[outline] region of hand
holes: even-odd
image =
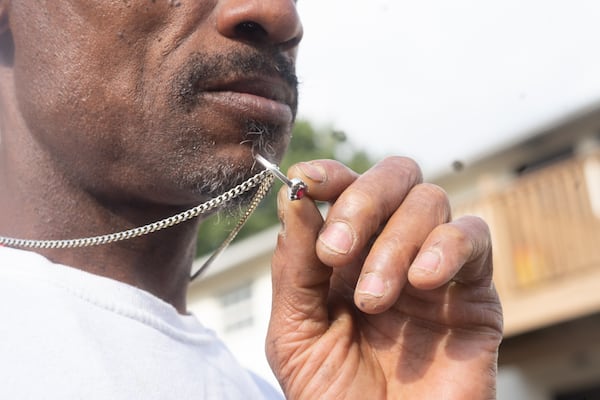
[[[421,172],[414,162],[404,158],[387,158],[360,176],[337,162],[326,160],[298,164],[290,169],[289,175],[304,180],[309,186],[309,198],[289,202],[285,188],[279,193],[279,213],[283,226],[273,258],[273,306],[267,342],[267,357],[288,399],[494,399],[497,352],[502,335],[502,314],[500,302],[492,283],[492,259],[489,229],[478,217],[464,217],[450,222],[450,210],[446,194],[437,186],[421,183]],[[329,202],[331,206],[325,221],[312,200]]]

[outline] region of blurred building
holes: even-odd
[[[188,293],[188,308],[208,327],[215,330],[235,355],[242,365],[256,373],[278,387],[278,383],[274,377],[266,360],[264,346],[270,313],[271,299],[271,281],[270,274],[271,256],[275,247],[279,227],[274,227],[231,245],[198,280],[191,283]],[[195,268],[199,267],[205,260],[201,259],[196,262]]]
[[[498,400],[533,400],[600,399],[600,109],[592,109],[570,117],[527,135],[520,141],[470,162],[455,162],[453,172],[438,177],[432,181],[446,189],[453,205],[455,218],[466,213],[480,215],[490,224],[494,245],[495,281],[502,299],[505,315],[505,336],[499,360]],[[274,382],[264,356],[264,341],[270,308],[270,257],[274,247],[278,228],[274,228],[230,247],[200,281],[190,286],[190,308],[206,325],[215,329],[244,365]]]
[[[439,177],[437,182],[449,192],[455,215],[474,214],[483,216],[490,225],[494,244],[495,281],[501,296],[505,317],[505,338],[499,360],[502,371],[499,388],[499,399],[555,400],[576,399],[600,399],[600,109],[594,108],[569,117],[527,136],[521,141],[466,165],[458,172]]]

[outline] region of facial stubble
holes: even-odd
[[[210,55],[195,53],[179,70],[172,82],[171,98],[170,105],[174,113],[188,114],[198,107],[202,107],[202,99],[203,83],[227,80],[231,77],[240,77],[256,75],[274,76],[286,83],[293,96],[290,106],[294,119],[297,111],[298,83],[293,62],[279,52],[271,53],[254,51],[250,53],[235,52],[226,54]],[[189,140],[189,143],[180,143],[177,147],[181,153],[174,155],[181,163],[190,159],[190,152],[198,153],[195,159],[200,159],[199,165],[189,168],[185,167],[181,169],[181,184],[186,187],[191,187],[194,192],[203,198],[214,197],[222,193],[258,172],[254,165],[250,166],[246,163],[229,159],[224,160],[216,155],[217,144],[205,127],[198,127],[179,136],[182,142]],[[258,121],[248,118],[241,125],[245,131],[240,133],[240,146],[248,147],[252,154],[258,153],[278,162],[289,138],[291,126],[282,126],[262,121]],[[253,193],[249,193],[238,200],[235,205],[245,202]]]

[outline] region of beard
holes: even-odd
[[[202,94],[205,86],[211,83],[247,76],[273,76],[284,82],[290,95],[286,102],[290,106],[294,120],[297,113],[298,83],[293,62],[281,53],[253,52],[236,52],[214,55],[195,53],[177,72],[171,82],[170,93],[170,106],[174,114],[184,116],[196,108],[202,106]],[[220,146],[214,132],[211,128],[189,125],[185,128],[173,129],[179,131],[176,155],[171,153],[171,161],[180,166],[179,179],[181,189],[187,189],[201,199],[213,198],[229,190],[262,170],[247,159],[243,160],[217,151]],[[281,126],[248,118],[244,120],[243,116],[237,116],[240,133],[240,146],[250,149],[249,153],[260,154],[273,161],[279,162],[289,140],[291,125]],[[252,189],[229,203],[227,208],[237,208],[247,202],[257,190]],[[197,165],[189,166],[189,160],[198,160]]]

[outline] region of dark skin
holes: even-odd
[[[37,238],[69,238],[122,230],[163,218],[203,201],[242,181],[238,177],[248,174],[253,162],[250,145],[239,146],[245,139],[249,119],[276,126],[269,148],[280,158],[289,140],[295,100],[294,90],[283,78],[265,68],[245,70],[241,67],[225,64],[216,75],[199,62],[231,53],[245,59],[263,56],[268,64],[274,53],[293,65],[301,29],[293,3],[274,2],[266,12],[258,5],[248,8],[246,2],[181,2],[179,7],[165,0],[116,1],[22,2],[3,1],[4,36],[11,35],[15,50],[13,59],[4,63],[2,70],[3,145],[2,150],[2,199],[5,213],[0,219],[4,235]],[[188,273],[194,252],[198,221],[140,240],[97,249],[42,252],[51,259],[123,281],[151,291],[184,312]],[[235,28],[248,19],[260,22],[266,17],[271,34],[266,36],[258,30],[240,31]],[[215,181],[216,190],[198,189],[206,181]],[[192,105],[180,94],[192,87]],[[222,176],[233,177],[232,181],[219,182]]]
[[[252,174],[254,150],[278,162],[287,146],[297,105],[293,67],[303,30],[293,0],[162,1],[158,0],[104,1],[0,1],[0,135],[0,236],[43,239],[73,238],[123,230],[163,218],[217,195]],[[497,349],[502,335],[502,312],[493,284],[490,236],[485,222],[472,216],[452,221],[446,196],[440,188],[422,183],[418,166],[406,158],[390,157],[360,176],[338,163],[324,159],[295,166],[288,173],[309,183],[311,197],[292,203],[280,194],[279,208],[283,226],[273,261],[273,310],[267,345],[268,358],[288,398],[365,398],[385,398],[488,399],[494,397]],[[52,260],[137,286],[169,302],[182,313],[186,310],[185,297],[199,220],[139,239],[85,250],[39,251]],[[332,208],[324,221],[315,207],[315,200],[330,202]],[[260,138],[247,134],[256,125],[266,128]]]

